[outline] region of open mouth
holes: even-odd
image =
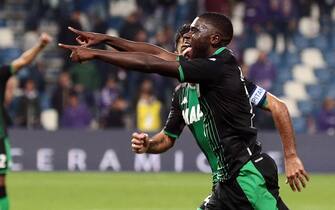
[[[183,51],[192,46],[191,45],[190,43],[186,43],[181,46],[181,51]]]

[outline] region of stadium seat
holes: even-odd
[[[310,8],[310,17],[315,20],[318,20],[320,17],[320,9],[318,5],[316,4],[312,4]]]
[[[265,33],[263,33],[258,36],[257,37],[256,44],[256,48],[262,51],[269,53],[273,48],[273,41],[270,35]]]
[[[233,30],[234,28],[233,32],[234,30],[234,36],[237,37],[241,36],[243,34],[244,26],[243,21],[242,19],[238,17],[234,17],[233,19],[232,17]]]
[[[109,28],[106,33],[107,34],[111,36],[119,37],[119,35],[118,30],[113,28]]]
[[[58,114],[56,110],[52,109],[47,109],[49,110],[42,111],[41,115],[41,119],[40,120],[42,125],[45,130],[54,131],[58,129]]]
[[[289,81],[284,84],[284,92],[285,96],[286,96],[291,99],[296,100],[307,100],[309,97],[306,91],[305,86],[305,85],[299,82],[293,81]]]
[[[0,43],[0,48],[10,48],[14,46],[14,35],[11,29],[7,28],[0,28],[0,38],[1,36]]]
[[[243,19],[245,15],[245,4],[242,2],[237,3],[235,6],[234,6],[232,14],[233,14],[233,17],[237,17],[241,19]]]
[[[297,117],[301,116],[300,110],[299,110],[297,105],[297,101],[291,98],[285,97],[281,97],[280,99],[285,103],[288,109],[291,116],[292,117]]]
[[[301,53],[301,57],[302,63],[307,65],[313,68],[322,68],[326,66],[326,64],[322,54],[320,50],[316,48],[306,48],[308,49],[304,49]]]
[[[243,59],[245,63],[245,64],[249,66],[253,64],[257,61],[259,54],[259,50],[255,48],[249,48],[245,50],[243,55]]]
[[[292,74],[294,79],[295,80],[304,84],[316,84],[317,82],[317,78],[315,77],[313,69],[311,67],[304,65],[295,65],[292,70]]]
[[[298,24],[299,30],[299,31],[304,37],[309,38],[314,38],[318,36],[320,31],[320,25],[317,19],[315,19],[308,17],[304,17],[300,19]]]
[[[275,39],[276,39],[276,43],[275,50],[277,54],[281,54],[285,52],[286,48],[289,49],[292,45],[292,43],[291,43],[287,46],[286,47],[285,36],[284,38],[283,34],[278,34]]]
[[[121,1],[111,1],[109,9],[109,12],[110,16],[115,16],[126,17],[132,13],[132,12],[136,11],[136,4],[135,0],[125,0]]]

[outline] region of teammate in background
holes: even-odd
[[[182,92],[177,102],[183,116],[169,116],[169,120],[184,120],[188,124],[198,122],[203,117],[204,126],[197,126],[191,131],[195,135],[204,131],[209,141],[209,153],[213,154],[218,162],[217,182],[213,195],[209,200],[205,209],[287,209],[279,196],[276,166],[271,158],[261,152],[260,144],[256,140],[257,131],[254,127],[252,122],[253,114],[249,100],[249,96],[244,79],[233,55],[226,47],[232,39],[232,26],[230,20],[223,15],[212,13],[205,13],[193,21],[190,31],[184,37],[190,37],[192,50],[190,51],[191,61],[179,56],[179,61],[174,60],[178,57],[170,53],[163,53],[168,56],[164,59],[143,53],[121,53],[90,49],[85,46],[77,46],[59,45],[72,51],[71,57],[73,61],[82,61],[94,59],[100,59],[127,69],[132,69],[146,73],[157,73],[167,76],[177,78],[182,82],[198,83],[200,88],[196,88],[194,91]],[[300,192],[300,183],[304,186],[308,176],[296,152],[293,131],[288,117],[288,121],[280,121],[277,127],[284,132],[283,142],[285,157],[286,174],[291,187],[295,192],[297,188]],[[137,153],[160,153],[165,151],[173,145],[173,139],[179,135],[183,127],[183,122],[173,121],[170,128],[165,127],[167,139],[149,139],[146,134],[134,134],[133,143],[137,145]]]
[[[5,94],[6,86],[7,82],[11,76],[15,74],[21,69],[25,66],[31,63],[44,48],[50,43],[52,39],[48,34],[44,33],[40,36],[39,42],[33,47],[25,52],[18,58],[13,61],[10,65],[0,66],[0,210],[9,210],[9,203],[7,194],[6,189],[6,183],[5,179],[7,171],[9,168],[11,160],[9,139],[7,131],[7,120],[9,119],[4,106],[5,100]]]

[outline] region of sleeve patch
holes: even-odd
[[[250,101],[253,105],[257,106],[261,101],[266,93],[266,90],[258,86],[256,86],[256,89],[255,89],[250,97]]]

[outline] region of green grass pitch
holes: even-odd
[[[11,210],[195,210],[201,202],[210,192],[210,175],[198,173],[84,173],[46,173],[24,172],[13,172],[8,175],[9,194],[11,201]],[[320,175],[312,174],[308,187],[301,193],[294,193],[290,191],[289,186],[284,184],[284,177],[280,177],[281,193],[282,197],[292,210],[335,210],[335,175]]]

